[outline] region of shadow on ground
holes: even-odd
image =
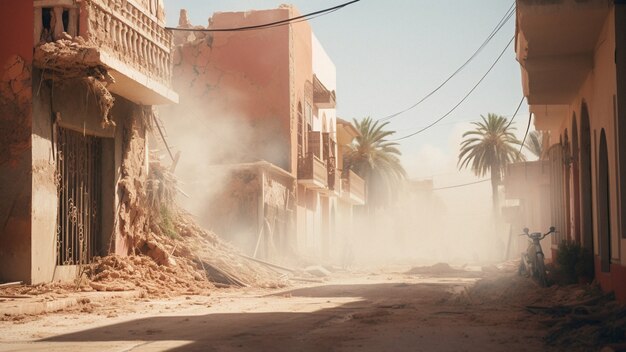
[[[369,351],[395,351],[400,350],[423,351],[479,351],[522,351],[540,347],[538,338],[525,342],[523,336],[532,337],[513,321],[509,325],[478,319],[476,313],[450,299],[455,289],[468,283],[426,284],[410,284],[398,282],[344,285],[330,285],[298,289],[258,298],[261,302],[269,300],[280,301],[280,307],[290,307],[289,302],[298,303],[298,297],[305,298],[312,304],[309,298],[321,298],[315,303],[328,306],[336,298],[354,297],[355,301],[309,312],[218,313],[214,314],[178,316],[159,316],[135,320],[62,335],[40,340],[48,342],[88,342],[145,341],[144,348],[157,341],[188,341],[183,345],[173,345],[165,351],[346,351],[352,350]],[[510,336],[521,336],[522,340],[511,340]]]

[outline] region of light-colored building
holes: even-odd
[[[546,157],[550,170],[550,190],[551,220],[559,232],[552,242],[553,251],[561,240],[568,239],[577,241],[594,252],[595,260],[595,277],[605,291],[614,291],[620,300],[626,300],[626,188],[622,181],[626,181],[626,5],[623,1],[594,0],[582,1],[570,0],[548,1],[517,0],[516,53],[521,66],[523,90],[535,119],[535,129],[547,132]]]
[[[502,208],[505,221],[509,224],[509,237],[507,243],[507,249],[506,258],[520,258],[521,253],[527,250],[528,244],[528,238],[519,236],[525,227],[532,232],[546,232],[552,224],[552,210],[550,199],[550,164],[546,159],[534,161],[510,163],[507,167],[504,177],[505,206]],[[545,257],[552,260],[552,240],[546,239],[541,243]]]
[[[336,112],[336,74],[334,65],[313,33],[308,23],[304,21],[261,30],[247,31],[202,32],[178,31],[175,37],[176,47],[174,66],[176,90],[181,93],[181,107],[195,105],[206,112],[200,117],[210,123],[223,116],[232,117],[241,132],[241,141],[247,145],[242,153],[225,156],[219,163],[230,164],[224,168],[238,170],[234,175],[241,175],[242,168],[255,175],[280,174],[280,187],[285,196],[284,211],[261,212],[257,209],[272,207],[263,196],[256,210],[241,211],[244,200],[237,201],[232,199],[247,196],[231,192],[231,187],[225,187],[226,194],[217,195],[220,202],[230,198],[230,205],[237,208],[241,215],[237,226],[226,225],[222,219],[214,219],[213,226],[226,238],[236,238],[248,253],[279,260],[276,256],[259,252],[258,248],[273,248],[262,242],[276,236],[275,224],[281,223],[283,242],[288,247],[276,252],[293,253],[318,259],[330,257],[332,244],[337,232],[339,207],[351,215],[351,209],[341,199],[364,201],[350,194],[362,194],[363,181],[357,176],[346,171],[343,180],[338,159],[339,151]],[[294,7],[285,5],[276,9],[241,12],[215,13],[210,19],[208,29],[245,27],[284,20],[300,15]],[[180,28],[196,28],[189,23],[183,9],[179,23]],[[274,193],[268,184],[259,181],[261,195]],[[163,113],[176,115],[185,113],[174,107]],[[342,141],[348,144],[355,135],[348,132]],[[241,239],[241,231],[249,234]],[[241,223],[250,223],[242,229]],[[295,203],[287,202],[292,196]]]
[[[97,0],[87,1],[65,0],[7,0],[0,4],[0,35],[3,39],[0,49],[0,181],[0,281],[22,281],[33,284],[75,277],[78,265],[89,263],[94,256],[112,253],[128,254],[133,245],[133,235],[143,232],[136,207],[136,184],[145,179],[148,167],[146,130],[152,122],[152,105],[176,103],[178,96],[171,88],[171,33],[165,30],[162,2],[157,0]]]

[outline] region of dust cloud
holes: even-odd
[[[477,180],[469,171],[456,169],[456,153],[463,128],[457,128],[446,149],[425,145],[413,154],[406,154],[403,159],[409,175],[422,175],[426,172],[437,172],[435,176],[423,179],[416,178],[399,186],[398,199],[388,207],[366,214],[364,209],[355,209],[354,229],[351,234],[335,234],[346,238],[338,238],[332,243],[339,247],[332,250],[335,254],[333,258],[319,258],[320,262],[338,265],[346,264],[356,267],[394,265],[428,265],[443,261],[455,265],[487,263],[504,259],[509,230],[496,230],[491,204],[491,191],[489,181],[468,187],[438,190],[442,187]],[[181,192],[178,197],[179,204],[193,215],[199,223],[209,230],[216,230],[209,215],[216,199],[231,179],[230,164],[267,160],[278,164],[282,162],[277,152],[282,146],[258,140],[259,135],[274,135],[251,124],[250,119],[234,110],[237,95],[234,91],[227,100],[229,104],[211,103],[201,101],[160,108],[159,113],[167,131],[167,139],[174,153],[180,151],[181,155],[175,171]],[[161,155],[168,158],[166,151],[161,149]],[[347,253],[351,261],[345,264]],[[246,220],[242,219],[243,228]]]
[[[375,210],[372,216],[363,216],[357,223],[353,241],[355,264],[360,266],[403,265],[429,265],[440,262],[459,265],[470,264],[483,264],[503,259],[507,237],[496,234],[489,197],[482,196],[483,193],[489,195],[490,188],[480,186],[469,192],[458,190],[432,190],[432,180],[413,181],[403,187],[401,198],[389,208]]]
[[[175,173],[180,191],[176,201],[187,211],[192,214],[201,225],[208,229],[212,229],[212,225],[208,220],[207,213],[211,208],[213,199],[222,191],[231,173],[229,165],[239,162],[250,162],[252,153],[249,148],[253,140],[253,129],[246,118],[232,109],[233,104],[230,109],[219,104],[188,103],[160,108],[159,114],[167,132],[166,138],[174,154],[180,151],[180,157],[175,169]],[[170,158],[165,150],[160,150],[162,158]],[[161,148],[165,148],[162,143],[157,143]]]
[[[430,265],[441,262],[457,265],[486,264],[504,260],[510,230],[501,224],[497,228],[492,208],[491,185],[488,181],[464,187],[452,188],[447,187],[482,180],[467,170],[458,170],[457,157],[462,133],[473,127],[467,123],[458,123],[453,130],[449,139],[440,145],[423,144],[413,150],[404,147],[402,160],[409,178],[406,184],[399,186],[399,196],[396,202],[386,209],[380,209],[359,219],[352,239],[355,265],[374,266],[399,264],[404,265]],[[503,205],[503,195],[499,194]]]

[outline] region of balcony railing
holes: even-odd
[[[361,205],[365,204],[365,184],[364,180],[351,170],[347,170],[342,173],[341,186],[341,192],[342,198],[356,205]]]
[[[339,193],[341,189],[341,176],[339,172],[338,172],[336,168],[332,168],[332,171],[330,167],[329,166],[328,175],[328,189],[332,191],[337,195],[341,194]]]
[[[170,51],[172,40],[172,33],[164,28],[155,16],[132,0],[95,0],[78,2],[74,0],[35,0],[35,27],[34,38],[35,44],[54,41],[65,37],[64,32],[71,37],[80,36],[85,40],[85,45],[99,49],[101,64],[118,72],[122,77],[119,86],[127,85],[120,89],[133,95],[141,96],[132,92],[138,88],[132,81],[145,86],[161,96],[162,100],[177,100],[176,94],[171,91],[172,65],[172,57]],[[140,103],[150,103],[151,101],[143,101]],[[151,100],[159,100],[159,96]]]
[[[135,69],[156,80],[163,84],[169,85],[171,78],[171,59],[170,50],[172,39],[172,33],[160,25],[155,17],[149,14],[131,1],[105,0],[93,0],[89,2],[82,2],[84,7],[81,11],[87,10],[86,28],[81,28],[80,34],[90,42],[106,49],[120,61],[130,63]]]
[[[335,91],[331,91],[327,89],[324,85],[318,78],[315,74],[314,76],[313,86],[314,104],[319,108],[326,108],[331,109],[336,107],[336,98]]]
[[[308,153],[303,157],[299,158],[298,163],[298,182],[310,188],[322,189],[327,187],[328,174],[325,162],[312,153]]]
[[[340,185],[340,173],[336,169],[336,159],[334,155],[336,154],[336,143],[328,132],[322,132],[322,141],[323,159],[326,163],[328,175],[328,190],[333,192],[339,195]]]

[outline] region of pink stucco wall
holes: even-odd
[[[241,128],[253,128],[256,157],[267,160],[288,171],[295,172],[291,151],[294,140],[291,135],[293,110],[292,89],[294,82],[300,80],[301,68],[296,69],[292,67],[291,63],[298,50],[290,50],[291,34],[289,25],[270,29],[234,32],[215,32],[205,38],[186,43],[176,49],[174,60],[174,89],[180,93],[180,106],[194,106],[206,108],[207,114],[211,113],[244,120],[247,125]],[[210,28],[228,28],[246,26],[276,21],[290,17],[291,10],[287,8],[249,12],[215,13],[211,20]],[[210,123],[212,116],[206,116],[206,121]],[[294,45],[298,49],[300,40]]]

